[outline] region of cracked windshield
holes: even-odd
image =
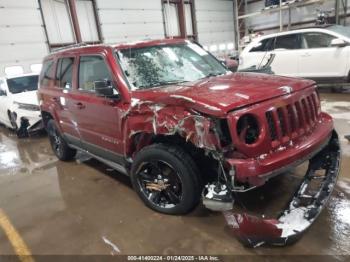
[[[221,75],[229,72],[222,64],[198,45],[191,43],[187,44],[181,44],[154,46],[142,48],[130,48],[118,51],[118,57],[124,72],[128,80],[132,90],[142,89],[146,89],[154,87],[193,81],[207,77]]]

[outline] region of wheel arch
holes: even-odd
[[[49,120],[54,119],[54,118],[51,113],[46,111],[42,111],[41,113],[43,122],[45,129],[47,126],[47,124]]]
[[[205,179],[203,180],[209,181],[213,178],[213,174],[216,174],[218,162],[204,149],[198,147],[190,141],[186,141],[186,139],[177,133],[171,135],[161,134],[157,134],[142,132],[130,136],[130,147],[128,152],[127,157],[133,159],[136,155],[140,151],[147,146],[155,144],[162,144],[173,145],[181,148],[192,157],[198,167],[198,168]]]

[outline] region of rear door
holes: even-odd
[[[51,98],[52,101],[55,106],[55,112],[59,120],[59,124],[62,130],[69,142],[75,144],[80,145],[80,136],[78,127],[75,118],[70,109],[72,101],[71,98],[71,93],[73,89],[74,80],[73,77],[76,70],[74,66],[76,62],[76,57],[72,56],[68,56],[66,57],[60,57],[57,61],[57,65],[56,69],[53,94]]]
[[[103,53],[99,54],[88,54],[80,56],[78,70],[78,83],[69,108],[73,113],[80,131],[83,147],[90,152],[105,159],[119,163],[123,162],[123,146],[122,121],[123,111],[121,108],[121,101],[118,92],[116,79],[114,78],[105,55]],[[103,97],[96,95],[94,87],[96,82],[102,81],[107,81],[113,87],[115,96],[112,98]]]
[[[264,39],[255,44],[248,52],[243,51],[242,57],[240,59],[240,63],[239,70],[251,69],[252,68],[258,69],[266,64],[270,55],[270,52],[272,48],[274,40],[274,37],[270,38]]]
[[[292,76],[298,76],[298,63],[299,53],[301,52],[300,35],[295,33],[293,34],[289,34],[275,37],[274,47],[272,52],[275,56],[271,64],[271,69],[275,75]]]
[[[331,46],[331,41],[336,38],[335,36],[321,32],[308,32],[302,34],[302,53],[300,54],[299,71],[299,75],[302,77],[306,77],[318,79],[319,78],[336,77],[342,77],[347,76],[348,72],[346,73],[349,56],[348,58],[349,47],[337,47]]]

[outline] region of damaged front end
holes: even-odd
[[[37,133],[44,130],[44,126],[41,115],[40,108],[37,104],[31,104],[15,101],[14,106],[8,113],[9,120],[13,129],[16,133],[18,138],[24,138]],[[36,98],[36,93],[35,96]]]
[[[282,246],[290,244],[298,240],[301,236],[312,224],[316,219],[326,204],[331,194],[336,183],[339,172],[340,164],[340,148],[337,134],[334,130],[328,144],[319,152],[310,159],[307,171],[301,183],[288,204],[285,210],[283,210],[277,218],[269,219],[251,215],[244,213],[236,213],[230,209],[233,201],[231,192],[225,188],[218,185],[214,186],[208,186],[205,190],[203,196],[203,203],[209,208],[219,206],[214,203],[225,202],[215,211],[222,211],[229,227],[231,228],[238,239],[245,245],[251,247],[256,247],[262,245],[269,245]]]
[[[31,134],[32,135],[37,133],[44,129],[44,124],[42,120],[42,119],[37,120],[34,124],[31,124],[27,117],[21,117],[20,120],[20,126],[16,129],[16,133],[18,138],[23,138],[27,137]]]

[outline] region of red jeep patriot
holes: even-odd
[[[177,39],[114,45],[77,46],[50,54],[44,59],[38,94],[43,118],[53,150],[59,159],[65,161],[74,158],[77,150],[83,151],[117,170],[130,176],[134,188],[146,205],[155,210],[169,214],[184,214],[194,208],[202,198],[204,205],[210,209],[225,211],[227,221],[242,239],[250,244],[263,242],[280,244],[308,227],[320,212],[331,192],[337,178],[339,166],[339,146],[331,117],[320,110],[320,101],[314,81],[252,73],[232,73],[219,61],[197,44],[186,40]],[[309,168],[304,180],[294,196],[287,210],[276,220],[261,219],[244,214],[227,213],[232,207],[234,192],[244,192],[262,185],[270,178],[309,160]],[[316,195],[307,194],[308,185],[315,180],[322,182]],[[257,224],[270,229],[259,233],[253,231]],[[323,175],[318,175],[317,170],[324,170]]]

